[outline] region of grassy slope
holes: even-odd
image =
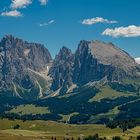
[[[118,107],[124,106],[122,105],[126,105],[130,103],[134,103],[140,100],[139,97],[138,99],[125,103],[115,107],[115,108],[112,109],[105,113],[101,113],[96,115],[97,116],[91,116],[89,122],[91,123],[95,123],[102,118],[109,118],[109,120],[114,120],[112,119],[116,118],[116,116],[122,111],[118,109],[120,108]]]
[[[62,115],[62,120],[61,118],[60,122],[69,122],[70,117],[75,116],[73,115],[78,115],[80,113],[74,112],[76,113],[72,113],[67,115],[60,114],[61,117]]]
[[[102,118],[109,118],[109,120],[112,120],[119,114],[120,110],[118,108],[118,106],[114,108],[113,109],[108,111],[109,112],[98,114],[95,116],[91,116],[89,122],[91,123],[95,123]]]
[[[19,121],[0,120],[0,140],[8,140],[8,139],[12,140],[21,139],[19,140],[40,139],[51,139],[52,136],[58,137],[56,138],[61,140],[66,137],[72,137],[77,138],[82,135],[86,136],[95,134],[96,133],[97,133],[102,136],[106,136],[109,140],[112,136],[117,136],[115,135],[121,136],[124,138],[122,139],[127,139],[131,136],[135,137],[138,135],[140,128],[140,127],[137,127],[124,133],[119,128],[111,130],[112,129],[107,128],[103,125],[97,125],[93,124],[87,125],[72,125],[54,122],[36,121],[29,121],[25,122]],[[19,125],[21,126],[19,130],[13,130],[12,127],[17,124],[21,124]]]
[[[47,114],[48,113],[49,115],[50,112],[47,107],[36,107],[35,105],[29,104],[31,105],[20,105],[16,107],[9,111],[11,113],[17,113],[21,115],[23,115],[28,114],[26,115],[30,114],[34,114],[32,115],[39,114]]]
[[[106,87],[102,87],[100,92],[95,95],[94,97],[89,100],[89,102],[97,101],[100,102],[100,100],[105,99],[114,99],[124,96],[122,97],[134,96],[134,94],[128,94],[121,92],[117,92],[119,91],[114,90],[108,86],[104,86]]]

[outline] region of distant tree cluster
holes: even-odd
[[[98,134],[94,134],[96,135],[86,137],[86,138],[83,139],[86,140],[106,140],[105,136],[104,138],[99,137],[99,135]]]
[[[132,92],[139,93],[139,86],[137,86],[130,84],[123,84],[125,83],[122,84],[117,82],[113,82],[109,84],[111,88],[117,91],[122,92]]]
[[[121,140],[121,137],[119,136],[115,136],[111,139],[114,140]]]
[[[27,120],[51,120],[56,121],[62,118],[60,117],[62,116],[60,116],[53,114],[40,114],[32,115],[34,114],[25,115],[21,115],[14,113],[4,113],[0,116],[3,118],[8,118],[10,120],[15,120],[15,119],[19,120],[23,120],[23,122]]]
[[[118,120],[116,121],[112,121],[106,124],[106,127],[108,127],[112,129],[119,127],[120,128],[124,131],[123,132],[127,130],[127,129],[131,129],[135,127],[136,127],[137,124],[139,124],[139,122],[135,120]]]
[[[13,129],[19,129],[20,127],[20,125],[18,124],[14,126]]]
[[[105,137],[101,137],[97,134],[92,135],[94,136],[89,136],[84,138],[83,140],[107,140],[107,138]],[[112,140],[121,140],[121,137],[119,136],[116,136],[112,137]],[[78,140],[80,140],[79,138]]]
[[[89,136],[83,139],[84,140],[107,140],[107,138],[105,137],[102,138],[98,136],[100,135],[96,134],[92,136]],[[121,140],[123,139],[119,136],[114,136],[113,135],[112,140]],[[136,137],[136,140],[140,140],[140,135]],[[80,140],[79,138],[78,140]],[[132,137],[131,136],[131,138],[132,138]]]
[[[140,134],[138,137],[137,135],[137,140],[140,140]]]

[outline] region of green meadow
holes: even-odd
[[[101,137],[105,137],[108,139],[106,140],[111,140],[113,136],[121,136],[123,140],[129,140],[130,138],[133,140],[135,140],[137,135],[139,135],[140,129],[140,127],[136,127],[133,129],[125,131],[127,132],[122,132],[122,130],[118,128],[114,129],[106,128],[106,126],[104,125],[89,124],[81,125],[73,125],[61,123],[50,121],[25,121],[25,122],[18,120],[9,120],[3,119],[5,120],[0,120],[0,140],[42,140],[40,139],[50,140],[53,138],[55,138],[59,140],[68,139],[72,139],[72,138],[76,140],[79,138],[81,138],[98,133]],[[14,126],[18,124],[20,126],[18,129],[14,129]]]

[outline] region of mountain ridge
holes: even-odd
[[[89,83],[90,82],[94,82],[102,80],[105,77],[107,77],[107,80],[111,82],[113,81],[120,82],[126,78],[135,78],[138,76],[137,71],[139,71],[139,65],[135,61],[129,54],[117,47],[112,43],[107,43],[100,41],[88,41],[82,40],[79,44],[77,49],[75,53],[74,53],[68,48],[64,46],[60,50],[54,59],[52,59],[51,55],[47,49],[42,44],[34,43],[29,43],[20,39],[16,38],[11,35],[8,35],[1,39],[0,46],[1,50],[0,54],[1,58],[1,77],[2,83],[5,84],[7,78],[9,83],[7,85],[12,83],[14,87],[13,88],[15,93],[20,97],[24,97],[28,98],[28,94],[33,90],[38,90],[35,96],[35,100],[37,98],[43,97],[50,94],[55,95],[63,95],[69,91],[73,91],[74,89]],[[3,84],[1,89],[5,86]]]

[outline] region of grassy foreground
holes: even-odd
[[[128,140],[132,135],[132,140],[135,140],[137,135],[139,135],[140,129],[140,127],[137,127],[133,129],[127,131],[123,133],[121,129],[117,128],[118,129],[111,129],[107,128],[103,125],[87,124],[89,125],[72,125],[60,123],[49,121],[28,121],[24,122],[17,120],[13,121],[5,120],[0,120],[0,140],[39,140],[44,139],[49,140],[53,137],[56,137],[57,140],[62,140],[65,138],[72,138],[72,137],[77,140],[78,137],[82,137],[96,134],[97,132],[100,136],[104,137],[105,136],[108,140],[112,138],[114,136],[121,136],[124,140]],[[13,129],[13,126],[17,125],[17,124],[21,125],[19,129]]]

